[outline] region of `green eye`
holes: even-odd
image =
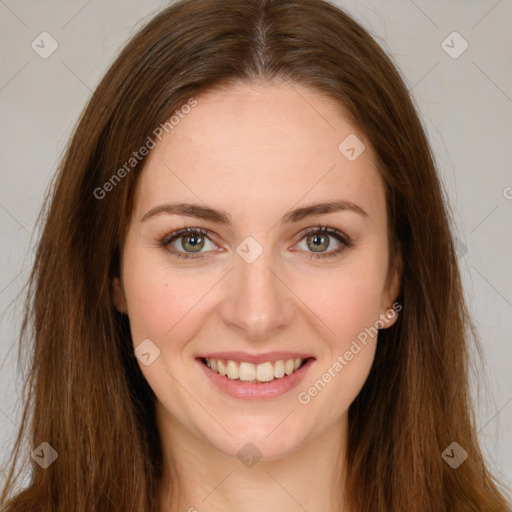
[[[217,246],[211,242],[207,236],[207,231],[197,228],[185,228],[169,234],[161,241],[161,245],[174,255],[181,258],[198,258],[203,257],[201,252],[207,241],[213,245],[214,250]],[[180,248],[174,246],[175,242],[180,242],[179,244]]]
[[[187,251],[190,249],[191,252],[199,252],[203,248],[205,244],[205,240],[203,236],[199,234],[189,234],[181,237],[181,246]]]
[[[305,252],[311,252],[310,259],[338,256],[344,249],[352,246],[350,239],[337,230],[326,226],[319,226],[315,228],[309,228],[304,234],[304,238],[300,241],[305,240]],[[331,246],[338,244],[339,248],[333,251],[326,252]],[[336,239],[336,244],[331,243],[332,238]]]
[[[322,252],[328,248],[330,244],[329,236],[323,235],[313,234],[307,236],[306,242],[307,246],[313,250],[313,252]]]
[[[309,258],[312,259],[338,256],[345,249],[353,245],[350,239],[337,230],[326,226],[316,226],[318,227],[309,228],[302,233],[303,236],[300,243],[305,239],[305,246],[300,250],[310,254]],[[209,250],[214,250],[218,248],[208,237],[208,231],[198,228],[186,228],[171,233],[165,236],[160,242],[161,246],[177,257],[182,258],[202,258],[207,250],[203,251],[209,242],[213,247]],[[326,252],[330,247],[337,244],[339,248]],[[335,244],[331,243],[333,239],[337,240]]]

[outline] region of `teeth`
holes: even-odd
[[[274,375],[276,378],[280,378],[284,376],[285,374],[285,364],[283,360],[279,360],[275,362],[274,369]]]
[[[274,368],[273,364],[269,362],[266,362],[262,364],[258,364],[256,376],[256,379],[261,382],[268,382],[274,380]]]
[[[239,378],[239,374],[238,365],[233,361],[229,360],[227,363],[227,375],[229,378],[234,380]]]
[[[246,362],[241,362],[239,366],[239,379],[245,381],[251,381],[256,379],[256,368],[254,364]]]
[[[238,380],[252,382],[269,382],[275,379],[281,378],[286,375],[290,375],[300,367],[305,360],[300,358],[284,360],[278,360],[274,362],[265,362],[257,365],[247,362],[239,362],[230,360],[210,359],[206,358],[206,365],[221,376],[225,376],[233,380]]]
[[[225,376],[227,374],[227,370],[226,367],[221,360],[217,360],[218,366],[218,372],[221,376]],[[213,367],[212,368],[213,370]]]

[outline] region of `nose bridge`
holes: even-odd
[[[225,299],[229,302],[224,310],[225,321],[232,326],[245,331],[245,335],[249,338],[270,338],[276,329],[282,328],[291,320],[292,310],[289,294],[281,280],[277,277],[276,264],[271,247],[259,248],[250,239],[246,245],[243,241],[239,247],[234,262],[234,271],[229,274],[229,296]],[[253,261],[255,251],[260,253]],[[252,257],[246,257],[252,252]]]

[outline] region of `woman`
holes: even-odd
[[[24,432],[30,432],[33,475],[27,489],[14,495],[14,461],[2,497],[2,507],[9,512],[234,510],[415,511],[510,510],[504,493],[485,467],[474,426],[467,379],[468,328],[475,335],[464,301],[445,201],[424,131],[397,70],[368,33],[343,12],[325,1],[181,0],[160,13],[130,41],[97,88],[79,122],[54,184],[32,275],[24,333],[33,325],[35,341],[23,423],[12,455],[15,462]]]

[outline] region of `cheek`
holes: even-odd
[[[141,339],[148,338],[153,339],[160,344],[170,336],[176,339],[176,334],[186,326],[195,324],[191,320],[201,312],[200,303],[212,285],[214,277],[193,275],[189,272],[172,272],[162,259],[153,259],[136,255],[126,260],[126,269],[130,269],[124,279],[124,283],[128,305],[128,311],[133,339],[135,346]]]
[[[340,271],[335,276],[331,275],[321,278],[309,279],[303,283],[302,294],[309,290],[307,302],[325,327],[318,325],[325,343],[319,350],[320,357],[310,378],[302,385],[297,398],[314,421],[313,411],[321,411],[325,422],[335,421],[342,412],[347,410],[362,388],[367,378],[374,360],[377,338],[377,333],[381,302],[381,292],[384,279],[384,268],[377,258],[371,260],[367,259]]]
[[[353,340],[360,336],[365,330],[371,328],[379,317],[380,297],[376,292],[376,286],[370,283],[365,287],[360,280],[346,279],[340,286],[338,290],[337,300],[333,299],[330,314],[333,324],[333,329],[341,349],[346,346],[347,340]]]
[[[374,326],[381,312],[381,294],[384,278],[379,265],[374,263],[373,265],[362,265],[358,268],[354,266],[341,270],[334,275],[329,273],[324,276],[316,275],[296,283],[295,287],[298,296],[307,298],[305,302],[317,317],[321,319],[326,329],[321,330],[331,347],[341,350],[350,340],[354,339],[367,328]]]
[[[353,345],[351,351],[348,346],[346,351],[336,353],[334,359],[327,364],[319,365],[315,373],[301,388],[297,394],[297,401],[302,408],[302,412],[307,421],[313,424],[332,425],[342,416],[346,414],[350,406],[360,392],[366,381],[374,360],[376,343],[363,345],[359,342],[357,350]],[[349,360],[346,354],[351,354]]]
[[[315,365],[315,369],[298,390],[297,399],[310,423],[319,422],[319,414],[323,425],[329,425],[347,411],[366,381],[374,360],[377,338],[377,329],[376,322],[379,318],[380,295],[375,291],[380,289],[370,272],[364,277],[356,273],[348,273],[339,279],[326,281],[321,292],[310,296],[313,305],[317,303],[319,316],[323,319],[328,329],[322,329],[324,345],[319,344],[319,358]]]
[[[182,393],[180,383],[187,382],[188,372],[193,361],[190,357],[188,343],[194,337],[204,321],[205,296],[213,284],[214,276],[194,276],[190,273],[171,270],[166,262],[147,253],[134,251],[126,254],[124,283],[133,344],[136,348],[143,340],[150,339],[161,352],[149,366],[139,361],[140,370],[156,395],[159,402],[176,417],[193,429],[190,418],[190,400],[186,393]]]

